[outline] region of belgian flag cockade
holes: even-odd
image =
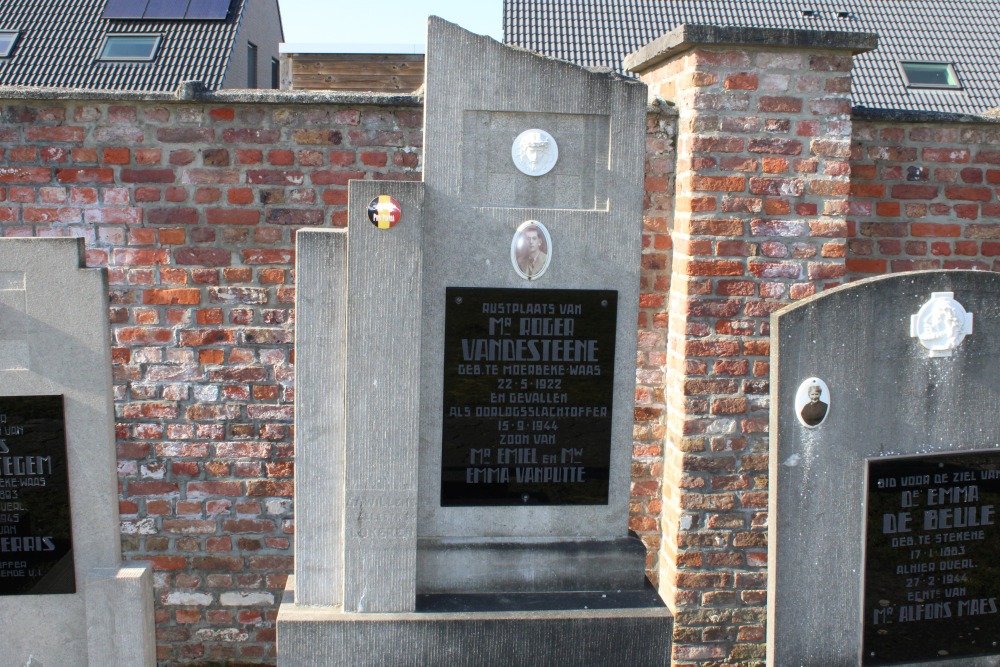
[[[372,200],[369,204],[367,210],[368,217],[374,226],[380,229],[388,229],[394,226],[400,221],[402,212],[399,203],[393,198],[387,195],[380,195]]]

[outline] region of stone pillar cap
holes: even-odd
[[[848,50],[855,54],[873,50],[877,47],[878,35],[874,33],[747,27],[740,27],[688,24],[682,24],[643,46],[625,58],[623,62],[625,70],[637,73],[643,72],[668,59],[697,46],[748,46],[818,50]]]

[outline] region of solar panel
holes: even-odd
[[[231,4],[231,0],[191,0],[184,18],[189,19],[199,19],[222,20],[226,19]]]
[[[184,19],[189,0],[149,0],[146,10],[143,16],[146,19]]]
[[[233,0],[108,0],[102,15],[102,19],[189,20],[226,20]]]
[[[145,11],[148,0],[108,0],[102,15],[102,19],[141,19]]]

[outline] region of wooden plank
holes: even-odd
[[[339,54],[308,54],[291,59],[293,89],[407,92],[413,92],[424,83],[423,55]]]
[[[330,84],[335,83],[346,85],[361,84],[368,82],[377,82],[381,81],[392,82],[392,86],[405,85],[418,85],[423,81],[423,77],[417,76],[410,76],[406,77],[398,76],[386,76],[382,77],[359,75],[327,76],[307,76],[295,79],[296,84],[303,84],[310,83],[314,85],[326,83]]]
[[[423,63],[397,62],[371,62],[315,61],[300,62],[296,60],[293,64],[293,70],[298,71],[363,71],[367,70],[378,71],[398,70],[409,71],[424,71]]]
[[[297,67],[292,70],[294,75],[311,74],[318,74],[334,76],[345,74],[369,74],[375,76],[409,75],[424,76],[424,67],[417,67],[394,65],[352,65],[348,66],[341,64],[331,66],[319,63],[314,63],[307,66]]]
[[[421,54],[285,54],[294,62],[324,61],[359,62],[423,62],[425,57]]]
[[[313,81],[296,81],[293,89],[302,90],[334,90],[376,92],[413,92],[422,85],[423,80],[411,82],[400,82],[381,79],[366,79],[361,81],[345,82],[333,80]]]

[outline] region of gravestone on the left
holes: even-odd
[[[91,665],[131,667],[156,664],[150,566],[121,564],[111,382],[107,285],[102,270],[84,268],[82,239],[0,239],[0,640],[3,644],[0,667],[41,664],[45,667]]]

